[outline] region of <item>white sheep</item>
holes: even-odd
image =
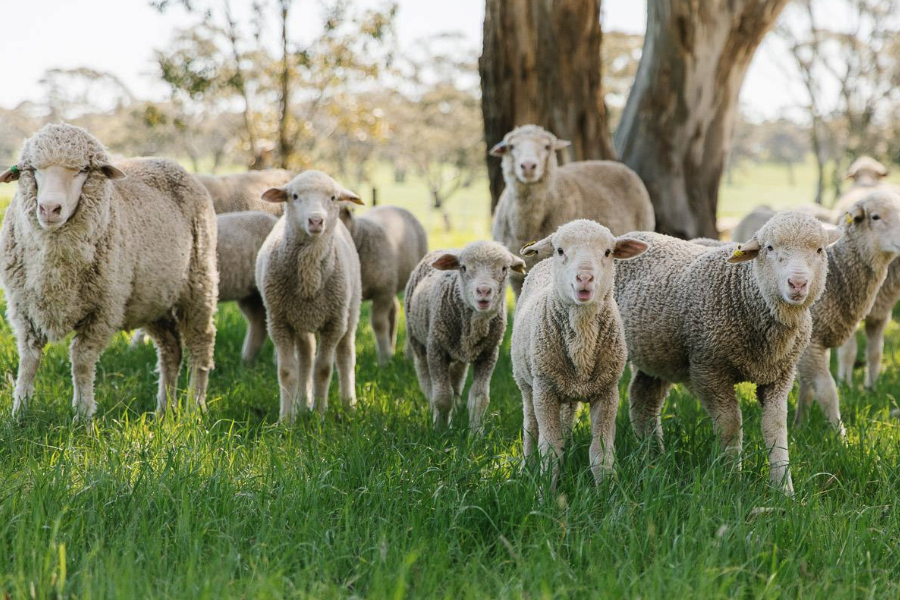
[[[741,219],[732,232],[731,236],[731,240],[735,242],[745,242],[751,238],[758,229],[776,214],[776,211],[767,205],[759,205]],[[833,213],[831,210],[819,205],[809,204],[790,209],[791,210],[808,214],[814,217],[824,223],[831,223],[833,220]]]
[[[216,214],[249,211],[260,211],[279,216],[283,215],[283,205],[276,203],[271,203],[261,200],[261,195],[270,188],[282,186],[289,182],[293,176],[289,171],[281,169],[268,169],[223,175],[196,175],[198,179],[209,192],[212,199]]]
[[[845,216],[843,238],[828,249],[828,280],[824,294],[812,308],[813,330],[810,343],[797,365],[797,378],[800,384],[796,422],[800,426],[811,401],[815,398],[832,425],[845,435],[845,431],[840,415],[837,390],[829,370],[830,349],[842,346],[853,334],[859,322],[869,310],[885,278],[890,264],[900,253],[900,195],[884,190],[871,192],[851,206]]]
[[[280,421],[289,422],[312,405],[322,414],[327,410],[328,393],[334,362],[338,369],[341,399],[346,410],[355,409],[355,336],[361,301],[360,263],[352,238],[339,217],[340,207],[344,202],[362,203],[357,195],[341,186],[325,173],[309,170],[297,176],[284,186],[269,189],[261,197],[268,202],[284,203],[284,214],[269,234],[259,252],[256,264],[256,282],[266,307],[268,332],[276,347],[281,404]],[[317,351],[313,334],[319,334]]]
[[[0,175],[1,182],[19,179],[19,188],[7,211],[0,237],[2,268],[0,273],[8,304],[8,319],[16,336],[20,359],[12,412],[18,413],[33,393],[35,376],[45,344],[75,333],[70,349],[76,418],[90,420],[95,411],[94,379],[97,360],[118,330],[144,327],[157,345],[160,375],[157,409],[161,414],[175,393],[184,343],[191,358],[191,386],[196,404],[204,406],[209,369],[213,367],[214,326],[213,319],[217,294],[215,214],[207,191],[175,162],[159,159],[136,159],[113,166],[103,145],[83,129],[65,124],[44,126],[25,143],[18,165]]]
[[[360,258],[363,301],[372,300],[371,323],[376,339],[378,362],[383,365],[392,359],[396,345],[399,310],[398,293],[403,291],[412,271],[427,251],[428,245],[427,235],[423,227],[413,214],[402,208],[390,206],[374,207],[357,218],[347,206],[341,210],[341,218],[352,236]]]
[[[773,217],[745,244],[711,248],[658,234],[641,232],[628,235],[651,245],[643,255],[617,265],[615,295],[623,321],[633,376],[629,390],[631,423],[639,437],[654,436],[662,443],[660,410],[672,383],[685,383],[710,414],[724,450],[739,457],[742,444],[742,415],[733,386],[746,380],[757,384],[757,397],[762,408],[762,433],[769,452],[770,480],[790,495],[794,491],[789,470],[787,431],[787,396],[793,384],[795,367],[810,338],[812,323],[810,308],[825,288],[827,268],[826,247],[840,237],[841,231],[828,231],[813,216],[787,211]]]
[[[557,139],[553,134],[535,125],[525,125],[507,133],[503,140],[492,148],[491,155],[502,157],[502,167],[506,186],[497,204],[492,227],[492,238],[516,253],[523,245],[548,236],[561,225],[577,218],[591,219],[603,223],[617,236],[633,230],[653,230],[655,226],[654,212],[648,192],[638,175],[624,164],[612,161],[581,161],[558,166],[556,151],[569,146],[570,142]],[[518,297],[523,278],[517,274],[509,278],[514,291]],[[526,262],[529,268],[537,261],[530,257]]]
[[[455,396],[460,395],[464,385],[468,364],[473,363],[473,381],[468,400],[469,423],[472,431],[480,433],[484,414],[489,403],[489,385],[506,327],[506,299],[504,289],[510,272],[524,273],[524,261],[496,242],[473,242],[460,250],[441,250],[430,252],[419,263],[410,276],[405,292],[408,353],[413,357],[422,391],[429,400],[435,427],[442,428],[449,424]]]
[[[618,382],[624,370],[627,352],[622,323],[613,293],[616,260],[636,257],[647,249],[647,243],[627,237],[615,238],[606,227],[590,220],[576,220],[560,227],[554,234],[521,249],[522,256],[550,256],[539,263],[527,274],[516,308],[513,326],[511,355],[514,378],[522,394],[524,419],[523,446],[526,461],[532,456],[537,444],[546,470],[548,459],[553,459],[553,483],[554,487],[565,438],[563,428],[570,429],[561,419],[561,408],[576,406],[581,400],[590,404],[592,436],[590,451],[591,467],[596,481],[613,470],[614,456],[615,420],[619,400]]]

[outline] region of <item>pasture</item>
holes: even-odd
[[[67,346],[48,346],[30,409],[19,423],[8,419],[17,358],[13,336],[4,321],[0,328],[0,566],[0,591],[8,598],[257,598],[645,598],[900,598],[900,421],[888,416],[900,397],[900,332],[891,324],[885,348],[886,368],[874,391],[840,388],[848,439],[842,443],[816,407],[804,429],[789,429],[796,498],[788,499],[767,485],[767,464],[752,387],[739,387],[745,430],[743,470],[734,473],[716,450],[711,422],[694,397],[676,386],[662,412],[666,451],[658,455],[637,441],[629,426],[623,378],[616,436],[617,477],[595,488],[588,465],[589,422],[582,413],[566,456],[558,494],[541,504],[537,494],[543,483],[535,472],[521,470],[521,403],[510,369],[508,333],[494,377],[485,437],[469,437],[464,406],[449,433],[435,433],[412,366],[399,352],[387,368],[378,368],[366,306],[357,336],[359,411],[342,415],[335,385],[327,417],[307,416],[288,428],[277,425],[278,389],[270,341],[254,366],[241,365],[239,355],[245,326],[235,305],[219,306],[215,372],[211,373],[207,415],[184,412],[155,419],[155,354],[149,344],[131,351],[123,333],[103,356],[97,372],[98,413],[92,433],[71,423]],[[487,191],[481,182],[450,200],[455,232],[441,232],[442,220],[425,207],[426,190],[419,182],[398,186],[380,175],[380,201],[412,208],[430,229],[432,248],[488,237]],[[723,188],[723,211],[735,216],[761,201],[783,206],[803,193],[808,166],[798,169],[798,187],[786,189],[786,178],[765,165],[737,173],[734,185]],[[790,420],[797,400],[791,393]]]

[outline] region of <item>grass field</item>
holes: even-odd
[[[155,419],[155,356],[150,345],[131,351],[122,333],[101,359],[97,378],[98,416],[93,433],[71,424],[68,362],[65,344],[48,346],[30,410],[20,423],[0,417],[0,592],[7,598],[253,598],[447,598],[900,598],[900,423],[887,415],[900,399],[900,334],[892,324],[885,351],[886,370],[874,393],[842,388],[842,410],[849,434],[845,444],[832,433],[817,408],[805,428],[789,430],[796,497],[788,500],[767,485],[766,455],[759,429],[759,412],[750,386],[739,386],[746,428],[743,470],[734,474],[716,451],[711,422],[693,397],[676,387],[664,408],[665,454],[653,455],[633,437],[623,403],[617,421],[617,477],[595,488],[588,466],[589,424],[582,414],[567,454],[557,497],[538,502],[539,477],[518,467],[521,455],[521,399],[511,376],[507,338],[494,376],[486,435],[481,440],[468,436],[463,408],[449,433],[435,434],[411,365],[399,353],[387,368],[377,368],[367,309],[358,332],[358,413],[349,417],[333,409],[323,420],[310,415],[291,428],[277,426],[278,392],[270,342],[254,366],[242,366],[239,356],[244,327],[236,307],[224,304],[218,313],[217,367],[211,376],[209,412],[201,417],[188,412],[160,421]],[[433,230],[432,247],[487,236],[486,193],[480,188],[452,201],[457,233],[436,233],[441,221],[423,209],[424,188],[381,185],[381,200],[413,207]],[[5,323],[0,324],[0,415],[8,415],[17,358],[12,334]]]

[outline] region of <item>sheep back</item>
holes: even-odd
[[[264,170],[225,175],[196,175],[198,179],[209,192],[214,204],[216,214],[247,211],[261,211],[280,217],[283,213],[283,205],[279,203],[272,203],[261,200],[261,194],[270,188],[283,186],[291,180],[292,175],[289,171],[280,169]]]
[[[275,216],[257,211],[244,211],[217,215],[218,235],[216,254],[219,273],[219,301],[230,301],[241,300],[256,293],[255,267],[258,251],[278,220]]]

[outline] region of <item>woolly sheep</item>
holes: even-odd
[[[6,213],[0,238],[2,253],[2,280],[8,304],[8,319],[17,338],[20,362],[14,397],[14,415],[23,408],[34,389],[34,379],[46,341],[61,341],[70,331],[75,333],[70,349],[76,418],[90,420],[96,409],[94,386],[95,367],[100,355],[118,330],[144,327],[157,345],[160,372],[157,410],[162,414],[176,389],[184,344],[191,357],[191,386],[196,404],[204,407],[208,373],[212,369],[215,332],[213,320],[217,293],[217,274],[215,266],[216,226],[212,204],[207,191],[175,162],[159,159],[135,159],[113,166],[103,145],[86,131],[68,124],[46,125],[25,143],[17,169],[0,174],[0,181],[19,179],[19,188]]]
[[[256,285],[255,274],[255,267],[258,251],[278,220],[275,216],[257,211],[245,211],[217,215],[218,237],[216,254],[219,273],[219,302],[236,301],[247,323],[247,331],[242,350],[243,361],[251,362],[257,357],[266,339],[266,311]]]
[[[225,175],[196,175],[198,179],[209,192],[212,198],[216,214],[247,211],[261,211],[280,217],[283,213],[283,205],[279,203],[271,203],[260,200],[261,194],[270,188],[282,186],[291,180],[292,174],[288,171],[281,169],[268,169]]]
[[[496,207],[492,229],[492,238],[515,252],[525,244],[550,235],[561,225],[577,218],[593,219],[606,225],[615,236],[634,230],[654,230],[655,217],[648,193],[641,179],[625,165],[614,161],[584,161],[558,166],[556,151],[569,146],[570,142],[557,139],[553,134],[535,125],[525,125],[512,130],[491,151],[491,155],[502,157],[502,167],[506,186]],[[523,278],[517,274],[509,278],[514,291],[518,297]],[[526,262],[530,268],[537,261],[531,257]]]
[[[371,323],[376,339],[379,365],[389,362],[395,352],[399,307],[397,294],[403,290],[413,269],[427,251],[427,235],[421,223],[408,210],[390,206],[382,206],[371,209],[357,218],[347,206],[341,210],[341,218],[352,237],[360,258],[362,287],[362,300],[372,300]]]
[[[473,363],[473,381],[468,400],[470,430],[480,431],[483,417],[489,403],[489,384],[506,326],[506,300],[504,289],[509,272],[524,272],[524,261],[498,243],[482,241],[472,243],[460,250],[441,250],[430,252],[418,264],[411,274],[405,290],[405,310],[407,318],[408,353],[412,353],[422,391],[429,400],[435,427],[442,428],[449,424],[455,395],[460,395],[464,385],[468,363]]]
[[[355,409],[355,336],[361,301],[360,263],[352,238],[339,217],[340,205],[346,202],[363,204],[357,195],[341,186],[325,173],[309,170],[295,177],[285,186],[268,189],[262,196],[265,201],[285,204],[285,214],[276,224],[261,247],[256,262],[256,281],[267,312],[268,332],[276,347],[281,404],[280,421],[289,422],[312,405],[322,414],[326,411],[333,364],[337,363],[342,403],[347,410]],[[314,364],[312,360],[315,347],[314,333],[320,336]]]
[[[711,248],[655,233],[633,233],[628,236],[649,243],[651,249],[635,259],[618,263],[614,291],[623,321],[627,346],[634,374],[629,389],[631,423],[639,437],[654,436],[662,443],[660,409],[673,382],[686,384],[710,414],[724,450],[738,457],[742,446],[742,416],[733,385],[745,381],[757,383],[757,397],[762,407],[762,433],[769,452],[770,479],[788,494],[794,492],[788,465],[787,426],[787,397],[793,383],[795,366],[808,342],[812,327],[810,308],[825,288],[827,261],[824,248],[838,239],[841,231],[828,231],[814,217],[796,212],[782,212],[769,221],[745,244]]]
[[[745,242],[750,239],[757,230],[766,222],[773,217],[777,212],[767,205],[760,205],[755,208],[743,218],[740,221],[734,229],[731,236],[731,240],[735,242]],[[833,215],[832,211],[824,207],[812,204],[797,207],[790,210],[808,214],[824,223],[831,223],[833,219]]]
[[[841,240],[827,249],[828,263],[828,280],[824,294],[812,308],[813,330],[809,345],[798,363],[797,378],[800,384],[796,422],[799,426],[814,396],[831,423],[844,435],[845,431],[841,421],[837,390],[829,370],[830,349],[839,347],[851,337],[859,322],[869,310],[885,278],[889,265],[900,253],[900,195],[885,191],[875,191],[855,203],[845,215],[844,234]]]
[[[531,269],[526,278],[516,308],[513,326],[511,355],[514,378],[522,394],[524,419],[523,446],[526,461],[532,456],[537,443],[545,469],[547,459],[552,457],[554,485],[565,438],[562,432],[561,408],[576,406],[579,401],[590,402],[592,437],[590,452],[591,467],[596,481],[613,470],[615,423],[618,404],[618,382],[624,370],[627,352],[621,318],[613,295],[615,260],[636,257],[647,249],[646,243],[626,237],[615,238],[606,227],[590,220],[576,220],[560,227],[554,234],[522,249],[522,256],[550,256]]]

